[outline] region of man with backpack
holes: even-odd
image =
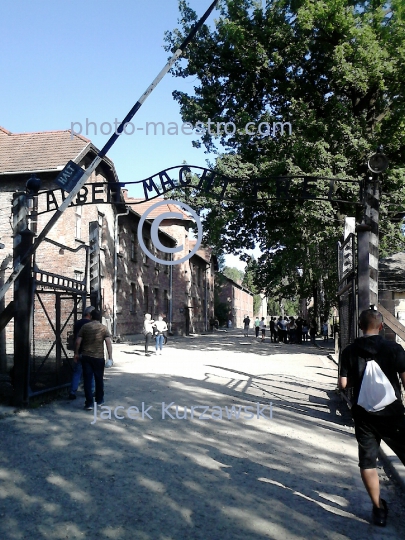
[[[359,464],[362,480],[373,504],[372,516],[374,524],[385,527],[388,510],[386,501],[380,498],[380,490],[376,462],[381,440],[385,440],[405,466],[405,424],[404,407],[402,403],[399,376],[405,387],[405,351],[399,344],[384,339],[379,333],[384,325],[382,315],[376,310],[371,309],[361,312],[359,326],[363,332],[363,336],[357,339],[342,351],[339,384],[341,390],[349,387],[353,389],[352,407],[351,411],[355,425],[355,432],[359,450]]]

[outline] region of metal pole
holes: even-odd
[[[378,228],[379,220],[379,203],[380,191],[378,177],[376,176],[367,175],[365,182],[365,204],[363,222],[356,227],[358,238],[358,309],[359,313],[370,308],[370,305],[378,305],[378,270],[379,248]]]
[[[169,334],[172,334],[173,309],[173,265],[170,265],[169,268],[169,321]],[[173,253],[171,253],[170,256],[170,260],[173,261]]]
[[[14,371],[13,375],[14,385],[14,404],[17,406],[24,406],[28,404],[29,369],[33,308],[33,287],[32,264],[26,264],[15,283],[14,292],[14,303],[15,307],[14,320]],[[18,258],[18,253],[26,251],[32,244],[34,233],[27,229],[18,233],[21,239],[19,244],[15,247],[14,254],[15,258]]]
[[[38,236],[30,249],[22,256],[19,264],[14,270],[0,290],[0,301],[20,274],[32,255],[36,250],[63,213],[69,206],[77,194],[97,167],[123,131],[126,125],[133,118],[144,102],[165,75],[171,68],[211,13],[219,0],[214,0],[211,5],[202,17],[194,26],[188,35],[163,68],[141,96],[126,116],[117,129],[104,146],[87,169],[83,171],[76,181],[77,182],[64,201]],[[59,176],[67,178],[71,177],[78,172],[73,169],[76,164],[69,162]]]
[[[379,214],[380,192],[380,187],[377,174],[370,178],[370,181],[367,192],[366,221],[370,227],[369,238],[369,256],[370,288],[370,304],[375,306],[377,309],[378,301],[378,278],[379,256]]]
[[[358,305],[359,313],[370,308],[370,284],[369,261],[369,236],[370,230],[368,225],[362,223],[356,227],[358,239]]]

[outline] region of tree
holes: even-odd
[[[238,283],[241,283],[244,277],[244,271],[240,270],[235,267],[229,267],[225,266],[222,271],[223,275],[224,275],[230,279]]]
[[[262,302],[262,297],[260,294],[265,288],[256,285],[257,279],[258,266],[257,262],[254,257],[251,257],[248,262],[246,266],[243,280],[241,284],[250,290],[250,291],[254,293],[253,300],[253,311],[254,315],[260,314],[259,313]]]
[[[337,283],[336,244],[341,235],[344,215],[361,215],[353,185],[345,183],[335,194],[337,199],[353,200],[353,204],[306,201],[300,202],[268,200],[275,195],[275,181],[269,181],[256,202],[251,177],[300,174],[329,177],[336,176],[361,180],[366,173],[365,162],[381,143],[390,161],[390,169],[384,176],[384,192],[390,195],[382,201],[380,231],[382,253],[386,255],[405,248],[403,236],[400,231],[401,219],[396,223],[391,218],[404,210],[405,150],[405,97],[401,89],[405,74],[405,27],[402,0],[335,0],[331,2],[315,2],[311,0],[274,0],[265,4],[251,0],[223,0],[213,30],[206,25],[173,70],[175,76],[195,79],[194,93],[175,92],[174,97],[179,102],[183,119],[194,124],[211,120],[223,123],[221,130],[203,132],[193,144],[214,151],[222,150],[213,166],[219,172],[240,180],[239,185],[232,184],[227,191],[232,199],[220,202],[200,195],[198,203],[204,210],[205,241],[225,251],[242,254],[258,242],[263,252],[254,283],[284,298],[315,296],[317,312],[326,311],[334,301]],[[184,0],[180,0],[181,28],[165,37],[173,50],[197,17]],[[262,132],[277,121],[292,123],[292,134],[287,136],[273,129],[270,135]],[[256,127],[252,136],[243,129],[249,121]],[[238,128],[225,134],[224,124],[232,124]],[[320,187],[327,181],[317,181]]]

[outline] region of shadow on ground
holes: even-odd
[[[48,407],[24,412],[0,422],[2,441],[0,469],[2,510],[0,538],[5,540],[26,538],[45,539],[205,540],[320,539],[369,538],[368,513],[356,507],[350,469],[341,466],[344,449],[354,445],[341,404],[333,389],[332,379],[326,386],[298,376],[257,374],[207,363],[204,381],[187,377],[153,374],[127,373],[123,364],[106,372],[107,406],[121,408],[115,412],[124,418],[103,418],[92,424],[94,412],[81,410],[82,402],[61,400]],[[191,406],[209,406],[207,420],[190,419]],[[142,412],[142,402],[152,418],[132,419],[128,418],[128,407],[135,406]],[[173,405],[162,419],[162,402],[178,404],[177,415]],[[226,418],[233,404],[244,419]],[[257,402],[264,406],[266,418],[257,418]],[[316,369],[329,379],[328,369],[316,364]],[[220,409],[223,419],[215,421],[210,415]],[[225,381],[220,379],[217,371],[222,370]],[[328,444],[337,437],[341,444]],[[246,418],[252,410],[254,418]],[[182,418],[187,407],[187,419]],[[273,416],[270,420],[270,401]]]

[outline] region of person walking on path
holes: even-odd
[[[309,329],[308,324],[306,320],[304,320],[302,324],[302,337],[303,341],[307,342],[308,340],[308,335]]]
[[[310,323],[310,335],[311,343],[315,344],[315,342],[317,331],[317,327],[316,320],[314,319],[312,319]]]
[[[328,322],[326,321],[325,320],[322,326],[322,336],[323,334],[324,341],[328,341]]]
[[[166,345],[168,340],[168,331],[167,316],[163,316],[163,320],[166,324],[166,329],[163,333],[164,338],[163,343],[163,345]]]
[[[255,335],[257,339],[259,335],[260,325],[260,321],[258,316],[256,316],[256,318],[254,322],[255,331]]]
[[[280,334],[279,333],[279,329],[277,323],[277,318],[275,317],[273,317],[274,327],[274,342],[277,343],[278,343],[280,338],[279,339]]]
[[[398,375],[405,387],[405,351],[399,344],[384,339],[379,333],[383,327],[383,319],[381,314],[377,311],[370,309],[362,312],[359,319],[359,326],[363,332],[363,336],[358,338],[344,349],[342,353],[339,383],[340,389],[346,389],[349,384],[353,391],[352,407],[351,411],[355,425],[355,433],[358,444],[360,474],[373,505],[372,515],[374,524],[385,527],[388,510],[386,501],[380,498],[380,490],[378,473],[376,467],[376,462],[381,440],[385,441],[392,449],[405,466],[405,411],[401,398],[401,390]],[[358,404],[358,400],[366,366],[368,360],[375,360],[393,388],[396,400],[378,412],[369,412]]]
[[[264,317],[263,316],[260,322],[259,322],[261,333],[261,342],[264,342],[265,338],[266,326],[266,322]]]
[[[280,316],[277,324],[279,332],[279,342],[287,343],[287,321],[285,318]]]
[[[146,313],[144,317],[143,329],[142,331],[145,336],[145,356],[149,356],[150,354],[148,351],[149,345],[151,341],[153,334],[153,327],[154,321],[151,317],[151,314],[147,313]]]
[[[154,329],[155,327],[156,350],[156,354],[159,355],[158,354],[162,355],[163,344],[164,340],[164,334],[167,330],[167,325],[162,316],[159,316],[157,321],[153,324]]]
[[[81,354],[82,352],[81,347],[78,352],[79,354],[77,361],[74,361],[73,372],[70,390],[69,393],[69,400],[76,400],[76,394],[81,378],[83,369],[82,368]],[[91,312],[95,309],[94,306],[88,306],[84,311],[83,318],[75,322],[74,329],[73,328],[74,344],[78,336],[80,330],[83,325],[89,323],[91,320]],[[92,378],[92,392],[94,392],[94,378]]]
[[[296,341],[296,332],[297,328],[294,317],[291,316],[290,318],[289,325],[289,342],[291,343],[295,343]]]
[[[246,315],[243,321],[244,327],[244,336],[247,337],[248,337],[250,323],[250,319],[248,315]]]
[[[296,321],[296,343],[298,344],[302,344],[302,340],[303,322],[301,318],[302,317],[298,317]]]
[[[282,319],[281,315],[278,319],[276,324],[278,332],[278,341],[281,342],[283,341],[283,326],[281,323]]]
[[[94,376],[95,384],[95,399],[98,405],[104,404],[104,387],[103,378],[105,365],[104,352],[104,342],[106,343],[108,354],[108,358],[112,360],[112,344],[110,334],[106,326],[102,325],[100,321],[101,315],[99,311],[93,310],[91,313],[91,321],[83,326],[80,330],[76,341],[75,356],[75,362],[78,362],[80,346],[82,349],[82,359],[84,380],[85,402],[85,409],[89,410],[93,409],[93,396],[91,388],[92,377]]]
[[[274,332],[275,326],[274,317],[271,317],[270,320],[269,324],[270,330],[270,336],[271,342],[276,341],[275,336],[275,330]]]

